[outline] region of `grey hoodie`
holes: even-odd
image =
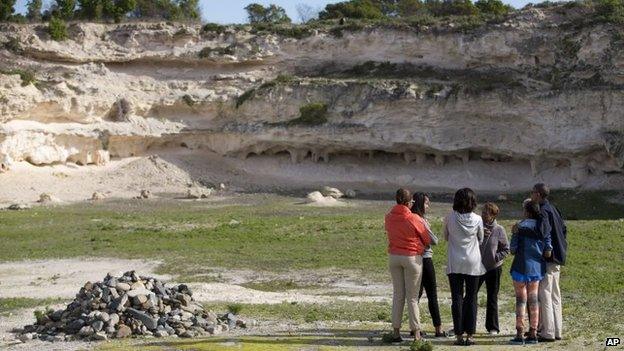
[[[481,261],[480,243],[483,241],[484,233],[484,228],[482,218],[474,213],[461,214],[453,210],[445,219],[443,227],[444,238],[448,243],[448,251],[447,274],[463,274],[475,276],[481,276],[487,272]]]

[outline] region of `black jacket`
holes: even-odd
[[[540,205],[543,218],[540,225],[542,234],[546,236],[549,232],[551,239],[551,243],[553,247],[552,256],[546,260],[548,262],[555,263],[561,265],[565,265],[567,253],[567,228],[563,219],[560,213],[556,207],[550,204],[548,200],[544,200]]]

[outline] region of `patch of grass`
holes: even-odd
[[[240,314],[240,313],[243,309],[243,308],[242,304],[234,303],[236,304],[231,304],[227,305],[227,310],[228,312],[233,314],[236,315]]]
[[[413,341],[410,345],[410,351],[432,351],[433,349],[433,345],[428,341],[423,340],[419,340],[417,341]]]
[[[279,304],[241,304],[242,311],[241,316],[248,318],[252,318],[270,320],[288,320],[298,322],[304,322],[308,323],[320,321],[350,321],[377,322],[381,320],[377,317],[381,315],[385,316],[391,309],[391,305],[383,302],[336,302],[327,304],[305,303],[292,303],[284,302]],[[227,306],[218,303],[204,304],[206,310],[219,311],[227,310]],[[407,318],[406,313],[404,318]]]
[[[191,107],[195,105],[196,103],[192,96],[191,96],[187,94],[182,97],[182,101],[188,106]]]
[[[21,85],[25,87],[26,86],[31,85],[29,84],[37,85],[37,80],[34,72],[30,70],[18,69],[14,69],[12,70],[4,71],[0,70],[0,73],[8,75],[19,75],[22,81]]]
[[[236,107],[237,109],[241,106],[248,100],[252,99],[255,96],[256,90],[257,89],[253,88],[246,91],[236,99]]]
[[[296,289],[304,289],[317,288],[321,286],[314,284],[305,284],[297,282],[293,280],[270,280],[272,281],[250,282],[246,283],[241,285],[241,286],[252,289],[262,291],[271,292],[275,292],[291,290]]]
[[[40,306],[44,306],[58,304],[64,301],[61,299],[56,299],[54,298],[46,299],[20,298],[0,298],[0,314],[4,314],[16,310],[26,308],[31,308]]]
[[[281,24],[265,23],[255,23],[252,28],[251,33],[258,34],[270,33],[281,36],[289,38],[302,39],[308,37],[312,35],[312,30],[308,26],[304,25]]]
[[[11,37],[10,39],[3,44],[4,48],[12,52],[16,53],[20,53],[22,50],[21,44],[18,38],[14,37]]]
[[[258,200],[259,195],[255,195],[253,204],[241,197],[238,204],[222,203],[214,207],[193,203],[169,203],[121,202],[32,209],[28,211],[0,211],[0,239],[4,246],[0,253],[0,261],[77,257],[111,257],[156,259],[164,262],[158,272],[180,276],[189,276],[206,271],[206,267],[227,267],[231,269],[254,269],[286,274],[298,270],[319,270],[336,268],[378,281],[388,282],[386,244],[382,217],[391,205],[390,201],[368,206],[329,208],[314,208],[294,205],[295,200],[273,196]],[[584,337],[594,339],[618,334],[622,324],[614,323],[613,316],[624,314],[624,302],[620,295],[624,288],[624,267],[621,263],[624,250],[624,220],[568,220],[569,253],[567,265],[563,267],[561,279],[567,338]],[[242,315],[270,319],[316,320],[352,320],[377,321],[391,310],[386,303],[359,303],[326,305],[314,304],[243,305]],[[565,197],[567,193],[554,192],[553,201],[567,217],[576,209],[580,215],[613,213],[622,218],[621,205],[607,203],[604,195],[578,195],[572,199]],[[444,269],[447,254],[446,244],[434,247],[434,261],[440,295],[449,291]],[[514,297],[509,271],[511,258],[504,262],[500,297],[510,299]],[[504,213],[517,210],[518,201],[500,202]],[[450,321],[450,308],[445,303],[441,307],[443,320]],[[500,222],[509,231],[514,221],[506,214]],[[432,230],[440,234],[441,220],[432,217]],[[443,214],[449,211],[450,205],[437,205],[436,213]],[[196,225],[193,230],[173,230],[169,228],[182,228],[188,224]],[[428,313],[422,311],[423,323],[428,323]],[[238,226],[227,225],[233,219],[240,221]],[[104,229],[98,221],[104,218],[108,224]],[[222,305],[214,311],[226,311],[226,305]],[[513,312],[512,304],[502,306]]]
[[[199,57],[203,59],[212,57],[214,55],[213,54],[218,56],[229,55],[234,55],[235,51],[233,46],[230,46],[226,47],[206,47],[201,50],[198,54]]]
[[[287,122],[287,125],[294,126],[294,125],[315,126],[321,125],[328,122],[327,116],[328,114],[328,107],[326,103],[313,103],[302,106],[300,109],[300,117]]]

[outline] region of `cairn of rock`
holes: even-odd
[[[175,336],[187,338],[221,333],[237,327],[246,329],[246,323],[231,313],[219,316],[212,312],[205,311],[203,307],[194,301],[191,290],[186,285],[168,286],[155,278],[139,276],[133,270],[118,277],[108,274],[103,281],[94,283],[88,282],[82,287],[74,300],[64,309],[37,313],[37,323],[25,327],[19,339],[25,341],[36,338],[46,341],[68,341],[80,339],[95,340],[106,340],[110,338],[124,338],[132,336],[151,336],[160,337]]]

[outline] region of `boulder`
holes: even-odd
[[[342,198],[344,195],[339,189],[331,187],[325,186],[321,191],[321,193],[323,196],[330,197],[337,199]]]

